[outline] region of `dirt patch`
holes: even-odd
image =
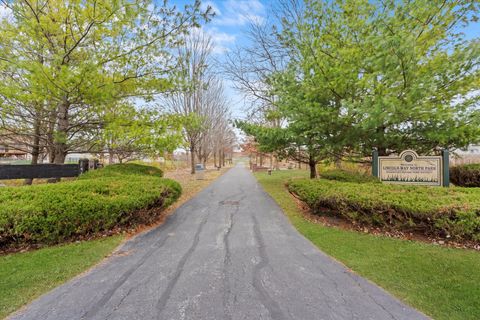
[[[130,255],[132,252],[133,254],[133,250],[129,250],[125,251],[120,250],[118,251],[117,251],[113,253],[112,252],[112,256],[118,256],[122,257]]]

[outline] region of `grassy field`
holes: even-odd
[[[405,302],[435,319],[480,319],[480,253],[470,250],[447,248],[424,243],[396,239],[360,233],[321,225],[306,220],[294,200],[285,187],[285,182],[292,177],[307,177],[307,171],[281,171],[275,172],[270,176],[265,173],[257,173],[256,177],[265,189],[277,202],[283,209],[295,227],[307,238],[322,250],[359,274],[373,281]]]
[[[100,261],[114,249],[122,240],[123,236],[113,236],[104,239],[68,244],[46,248],[30,252],[13,254],[0,256],[0,317],[2,319],[25,304],[44,293],[86,270]]]

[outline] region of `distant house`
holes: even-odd
[[[469,145],[467,148],[463,149],[459,149],[455,151],[459,156],[470,155],[479,155],[480,157],[480,145]]]
[[[476,145],[471,144],[473,145],[470,145],[466,148],[462,149],[458,149],[454,151],[450,160],[452,165],[459,165],[476,163],[480,163],[480,145],[476,144]]]
[[[20,150],[20,147],[15,145],[11,145],[3,144],[0,141],[0,158],[6,158],[18,160],[27,160],[28,156],[28,153],[24,151]]]

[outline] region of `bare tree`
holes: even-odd
[[[225,131],[224,129],[223,129],[228,122],[229,113],[228,100],[225,95],[223,84],[219,79],[212,77],[205,85],[204,93],[202,96],[202,107],[200,111],[203,122],[203,129],[201,133],[200,143],[198,144],[197,153],[199,159],[205,166],[208,160],[215,151],[216,141],[221,138]]]
[[[234,88],[243,94],[249,104],[248,109],[248,115],[250,119],[262,122],[268,121],[274,126],[279,126],[282,120],[268,117],[268,114],[275,111],[275,96],[271,89],[268,80],[274,72],[283,70],[286,64],[288,56],[286,52],[277,39],[272,29],[265,22],[252,21],[249,26],[246,36],[249,41],[247,45],[240,47],[226,54],[226,62],[223,66],[223,72],[234,84]]]
[[[270,82],[273,74],[284,71],[291,58],[295,56],[288,47],[284,45],[275,27],[285,20],[296,21],[303,9],[303,0],[280,0],[274,3],[270,21],[251,21],[246,34],[248,43],[235,49],[226,55],[226,62],[223,66],[223,72],[234,84],[235,89],[245,96],[247,103],[247,112],[249,120],[271,127],[281,127],[286,123],[278,114],[277,98],[271,87]],[[278,168],[279,153],[275,152],[271,155],[271,163],[275,162],[274,166]]]
[[[208,77],[208,69],[211,61],[212,45],[211,38],[202,32],[198,31],[184,38],[184,45],[179,48],[177,53],[181,63],[178,65],[180,82],[178,89],[165,96],[165,106],[171,111],[185,117],[184,134],[184,139],[190,153],[191,169],[191,173],[195,174],[195,153],[202,136],[203,126],[202,119],[200,118],[202,106],[202,97],[206,80]]]
[[[181,115],[185,118],[184,131],[184,140],[190,154],[191,173],[195,174],[195,164],[197,160],[205,165],[211,156],[217,152],[218,146],[217,140],[219,136],[226,132],[224,128],[229,116],[229,104],[222,82],[214,75],[212,53],[212,42],[210,37],[203,32],[199,31],[186,37],[183,46],[178,51],[180,61],[179,72],[180,84],[177,90],[165,95],[164,104],[169,111]]]

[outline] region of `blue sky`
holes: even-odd
[[[215,13],[215,17],[204,28],[211,36],[215,46],[214,53],[220,61],[225,53],[232,49],[236,46],[240,46],[247,41],[245,35],[250,21],[257,21],[262,22],[266,20],[268,12],[272,4],[268,1],[252,0],[210,0],[208,1],[202,1],[202,5],[205,9],[208,6],[212,7]],[[231,110],[233,118],[245,118],[245,112],[244,97],[236,91],[228,80],[224,80],[226,91],[232,106]]]
[[[273,2],[265,0],[202,0],[202,6],[204,9],[208,6],[212,7],[216,15],[204,28],[212,37],[216,45],[216,53],[221,53],[231,48],[236,44],[240,44],[245,40],[244,33],[247,28],[249,20],[264,21]],[[172,3],[176,4],[180,7],[187,3],[191,3],[194,1],[180,0],[173,0]]]
[[[210,5],[216,14],[212,21],[204,26],[204,30],[211,36],[215,45],[214,53],[217,59],[221,60],[224,54],[235,47],[247,43],[245,32],[247,31],[249,20],[265,21],[267,18],[272,6],[276,4],[276,0],[203,0],[201,5],[205,8]],[[243,111],[244,107],[244,98],[232,88],[232,84],[227,81],[224,81],[227,88],[227,93],[232,103],[232,113],[235,118],[242,118],[245,116]],[[469,39],[480,37],[480,22],[468,26],[463,31]],[[191,3],[194,1],[182,0],[169,0],[173,3],[181,7],[187,3]]]
[[[221,61],[224,54],[236,46],[240,46],[246,42],[245,32],[247,31],[249,20],[266,21],[268,12],[272,5],[274,0],[270,1],[264,0],[205,0],[201,2],[203,9],[210,5],[215,13],[215,17],[207,24],[203,28],[212,38],[215,46],[214,53],[216,59]],[[244,98],[232,88],[232,84],[228,81],[224,80],[226,91],[232,105],[232,116],[235,118],[242,118],[245,116],[243,111],[244,107]],[[186,3],[191,3],[194,1],[180,0],[171,0],[171,3],[177,4],[179,8],[183,7]]]

